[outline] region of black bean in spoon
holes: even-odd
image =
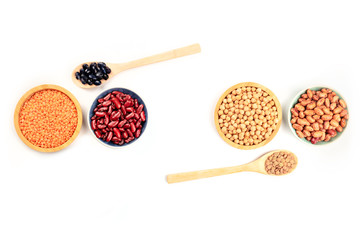
[[[76,79],[80,81],[82,84],[95,85],[101,85],[101,80],[106,80],[110,77],[107,75],[111,73],[111,69],[103,62],[93,62],[89,65],[85,63],[81,66],[83,67],[77,72],[75,74]]]

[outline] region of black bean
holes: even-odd
[[[88,64],[87,65],[86,63],[82,65],[82,67],[83,69],[87,69],[89,67]]]
[[[103,62],[99,62],[98,65],[100,67],[105,67],[107,65]]]
[[[96,76],[92,74],[90,74],[88,75],[89,79],[94,79],[95,81],[96,77]]]
[[[90,68],[92,68],[96,66],[96,63],[94,62],[90,64]]]
[[[82,78],[86,81],[88,80],[88,76],[84,75]]]
[[[106,72],[107,74],[111,73],[111,69],[110,68],[106,66]]]
[[[103,73],[99,71],[100,72],[98,72],[94,75],[97,77],[101,77],[102,78],[103,77]]]
[[[82,74],[84,74],[84,70],[82,69],[80,69],[79,73]]]
[[[78,79],[80,79],[80,74],[81,73],[77,72],[75,74],[76,79],[80,80]]]
[[[94,66],[95,73],[100,72],[101,71],[99,67],[97,65],[95,68]]]
[[[101,65],[100,69],[103,74],[104,74],[108,73],[106,71],[106,67],[102,66]]]
[[[91,72],[92,71],[88,68],[83,71],[87,74],[90,74]]]
[[[83,78],[81,78],[80,80],[82,84],[85,84],[83,85],[87,84],[87,81]]]
[[[94,84],[98,86],[99,84],[100,86],[101,82],[100,80],[96,80],[95,79]]]
[[[103,79],[106,80],[110,77],[107,76],[109,75],[105,73],[103,76]]]
[[[92,85],[93,83],[91,79],[88,79],[87,82],[89,85]]]

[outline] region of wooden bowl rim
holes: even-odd
[[[229,88],[223,93],[219,99],[215,108],[214,116],[215,124],[217,131],[222,139],[227,143],[232,146],[239,149],[245,150],[249,150],[258,148],[264,146],[272,140],[278,132],[280,128],[282,120],[282,110],[281,105],[278,99],[274,93],[271,90],[264,86],[260,84],[253,82],[244,82],[234,85]],[[279,121],[275,129],[268,139],[267,139],[256,145],[249,146],[245,146],[237,144],[228,139],[222,132],[219,125],[218,118],[218,111],[221,104],[224,98],[231,92],[236,89],[240,87],[256,87],[260,88],[270,95],[273,99],[275,103],[275,105],[278,111],[278,117]]]
[[[16,131],[21,140],[29,147],[37,151],[44,152],[55,152],[65,148],[71,144],[79,134],[82,124],[82,111],[80,105],[78,101],[71,92],[64,88],[56,85],[48,84],[44,84],[35,87],[29,90],[21,97],[16,106],[14,114],[14,123]],[[19,122],[19,115],[21,108],[26,101],[35,93],[46,89],[50,89],[57,90],[63,93],[69,97],[75,105],[77,111],[78,119],[76,128],[72,136],[63,144],[59,146],[52,148],[42,148],[31,143],[22,133],[20,129]]]

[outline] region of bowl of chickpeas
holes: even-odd
[[[264,86],[253,82],[244,82],[235,85],[226,90],[221,96],[218,101],[215,110],[215,124],[217,131],[222,139],[227,143],[232,146],[239,149],[248,150],[258,148],[263,146],[270,142],[276,135],[280,127],[282,119],[282,111],[280,103],[274,93]]]

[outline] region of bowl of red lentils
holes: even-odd
[[[282,112],[280,103],[274,93],[267,88],[257,83],[249,82],[244,82],[233,86],[226,90],[219,99],[215,109],[215,126],[221,138],[227,143],[236,148],[247,150],[258,148],[267,144],[275,137],[280,127],[282,119]]]
[[[16,107],[14,115],[14,123],[16,131],[21,140],[28,146],[33,149],[42,152],[54,152],[63,149],[71,144],[77,136],[82,126],[82,113],[80,105],[76,98],[67,90],[65,88],[55,85],[46,84],[32,88],[21,97]]]

